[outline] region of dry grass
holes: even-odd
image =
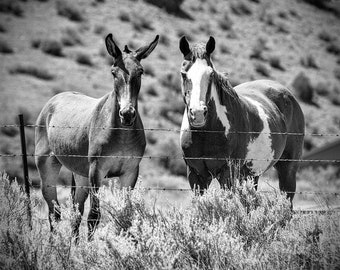
[[[10,69],[10,73],[13,74],[22,74],[32,76],[39,79],[49,81],[49,80],[53,80],[56,77],[43,68],[32,65],[18,65]]]

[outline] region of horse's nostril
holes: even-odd
[[[206,106],[204,106],[203,109],[203,115],[206,116],[208,112],[208,110]]]

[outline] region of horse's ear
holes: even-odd
[[[116,59],[117,58],[122,55],[121,51],[118,47],[114,41],[111,32],[110,35],[109,33],[105,39],[106,47],[108,52],[112,57]]]
[[[156,35],[155,39],[148,45],[146,46],[144,46],[138,49],[135,54],[136,59],[140,61],[145,58],[148,57],[155,48],[157,46],[159,38],[159,35]]]
[[[180,50],[182,53],[185,58],[190,52],[191,52],[189,44],[185,36],[182,36],[180,40],[179,45]]]
[[[206,51],[209,56],[210,56],[210,54],[214,51],[215,47],[215,41],[214,37],[210,36],[210,37],[206,45]]]

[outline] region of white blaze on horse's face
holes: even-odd
[[[213,71],[212,67],[210,67],[205,59],[196,59],[195,63],[190,68],[187,73],[187,79],[191,81],[192,87],[189,106],[188,107],[188,115],[190,124],[195,127],[201,127],[205,125],[206,121],[207,111],[208,113],[207,106],[207,93],[210,85],[210,81],[211,75]]]

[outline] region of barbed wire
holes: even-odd
[[[205,133],[225,133],[225,130],[211,130],[197,129],[193,130],[173,128],[135,128],[113,127],[98,127],[70,126],[43,125],[29,124],[25,124],[24,127],[35,128],[49,128],[72,129],[80,129],[78,128],[86,129],[90,129],[115,130],[124,130],[129,131],[133,130],[138,131],[149,131],[172,132],[178,132],[176,133],[182,132]],[[334,133],[312,133],[290,132],[273,132],[251,131],[230,131],[227,133],[234,134],[263,134],[278,135],[301,136],[309,136],[330,137],[340,137],[340,134]],[[21,126],[18,124],[10,124],[6,125],[0,125],[0,128],[11,128],[13,127],[18,128]]]
[[[82,158],[102,158],[125,159],[157,159],[178,160],[182,159],[187,160],[217,160],[224,161],[249,162],[254,161],[273,162],[271,161],[278,162],[305,162],[336,163],[340,163],[340,160],[336,159],[281,159],[283,158],[275,159],[258,159],[254,158],[250,159],[241,158],[221,157],[190,157],[176,156],[172,157],[168,156],[149,156],[145,155],[141,156],[127,155],[89,155],[67,154],[27,154],[26,157],[48,157],[55,156],[59,157]],[[22,157],[24,154],[14,154],[16,153],[8,154],[0,153],[0,158],[7,158]]]

